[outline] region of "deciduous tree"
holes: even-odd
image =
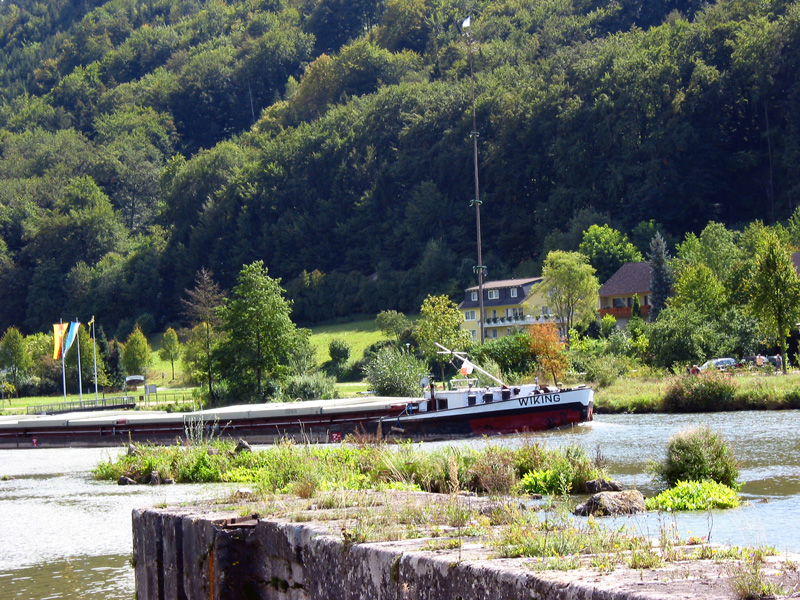
[[[463,318],[455,303],[446,296],[435,296],[429,295],[423,302],[420,310],[421,318],[415,325],[414,335],[424,356],[429,360],[440,365],[442,381],[444,381],[444,366],[450,358],[437,353],[440,349],[435,345],[438,343],[453,351],[460,351],[465,349],[469,341],[468,333],[460,329]]]
[[[180,358],[181,354],[181,350],[180,345],[176,331],[172,328],[168,328],[165,332],[163,337],[161,346],[159,350],[159,356],[162,360],[166,360],[170,362],[172,371],[172,380],[175,380],[174,362]]]
[[[602,283],[607,280],[624,264],[628,262],[637,262],[643,260],[642,256],[633,244],[628,240],[627,236],[607,225],[591,225],[583,234],[583,240],[580,245],[578,251],[589,258],[589,263],[595,268],[597,277]]]
[[[544,293],[551,299],[557,315],[560,319],[569,342],[569,332],[574,325],[593,318],[597,311],[599,285],[594,268],[590,265],[586,256],[577,252],[551,251],[546,258],[542,269]]]
[[[554,384],[558,386],[558,380],[566,370],[569,364],[565,351],[565,345],[561,340],[555,323],[529,325],[530,339],[530,348],[536,357],[536,361],[541,371],[552,375]]]
[[[152,361],[152,350],[146,338],[137,323],[134,329],[128,337],[123,348],[122,353],[121,361],[127,375],[131,375],[135,374],[146,375],[148,369]]]
[[[792,262],[790,250],[783,244],[773,230],[765,230],[757,244],[754,259],[748,278],[747,285],[750,299],[747,308],[759,321],[769,341],[777,345],[783,358],[782,370],[785,374],[787,364],[786,341],[792,327],[800,317],[800,280]]]
[[[411,326],[411,322],[403,313],[393,310],[383,310],[376,317],[376,324],[379,330],[386,335],[393,336],[398,340],[403,332]]]
[[[24,373],[32,366],[32,362],[25,338],[16,327],[10,327],[4,334],[2,340],[0,340],[0,367],[10,370],[13,378],[13,383],[16,395],[19,396],[19,387],[18,378],[20,373]]]
[[[197,274],[194,287],[185,291],[187,298],[182,299],[184,314],[188,317],[196,332],[202,335],[203,378],[207,384],[210,403],[215,404],[216,397],[213,385],[214,381],[214,374],[212,360],[212,351],[218,339],[217,330],[220,322],[218,312],[224,298],[219,286],[213,279],[213,274],[210,270],[203,268]],[[198,353],[193,353],[194,358],[191,362],[195,368],[192,372],[196,373],[199,366],[199,357]]]
[[[219,356],[223,372],[230,388],[251,399],[264,399],[264,386],[266,378],[274,378],[279,381],[288,375],[289,356],[293,345],[298,339],[298,330],[290,318],[291,304],[284,297],[284,291],[278,280],[269,277],[267,269],[261,261],[257,261],[242,268],[230,298],[219,310],[224,336],[219,349]]]

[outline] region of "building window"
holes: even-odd
[[[465,312],[465,320],[468,321],[475,321],[476,319],[476,311],[472,310]]]
[[[613,298],[612,301],[612,306],[613,308],[617,308],[626,307],[626,298]]]
[[[488,290],[488,299],[491,300],[495,299],[499,299],[499,290],[495,289],[491,289],[493,290]]]
[[[492,310],[492,318],[497,318],[497,312],[496,310]]]
[[[514,316],[514,311],[517,309],[513,309],[507,308],[505,312],[506,312],[506,317],[510,317]]]
[[[541,313],[544,316],[546,316],[550,314],[548,306],[542,306]]]
[[[477,301],[478,299],[478,293],[477,291],[473,291],[472,293],[471,291],[471,300],[473,301]]]
[[[498,336],[498,332],[496,328],[491,330],[491,337],[493,338],[497,338]]]
[[[510,291],[510,297],[514,298],[518,297],[517,296],[518,291],[517,288],[511,288]]]
[[[472,338],[473,340],[477,339],[477,330],[471,329],[470,331],[469,329]]]

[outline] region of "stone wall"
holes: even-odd
[[[723,566],[712,562],[682,562],[657,570],[634,570],[619,566],[610,572],[587,568],[569,571],[534,571],[529,566],[534,559],[497,559],[478,541],[467,539],[459,550],[430,550],[429,539],[348,545],[342,536],[318,524],[295,523],[188,510],[147,509],[134,511],[133,522],[137,600],[509,600],[513,599],[574,600],[625,600],[667,598],[732,598]]]

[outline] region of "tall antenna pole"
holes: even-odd
[[[473,54],[473,42],[471,34],[471,17],[469,17],[461,24],[466,36],[469,54],[471,89],[472,123],[472,130],[471,135],[473,142],[474,182],[475,195],[470,205],[475,205],[476,213],[477,249],[478,264],[473,269],[478,276],[479,316],[479,335],[480,343],[484,344],[484,324],[485,320],[484,307],[484,279],[487,269],[483,264],[482,257],[481,224],[480,210],[481,202],[480,197],[478,163],[478,138],[475,93],[474,65]]]

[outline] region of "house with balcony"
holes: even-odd
[[[651,265],[647,262],[633,262],[622,265],[601,287],[599,291],[599,318],[609,314],[616,318],[618,327],[622,328],[626,327],[631,317],[634,296],[638,296],[642,317],[646,319],[650,312],[651,280]]]
[[[484,282],[483,289],[484,313],[483,317],[484,339],[491,339],[510,335],[527,325],[557,321],[550,311],[546,296],[542,291],[542,277],[525,278]],[[460,328],[469,332],[474,340],[480,339],[480,316],[479,286],[466,288],[464,300],[457,306],[465,318]]]

